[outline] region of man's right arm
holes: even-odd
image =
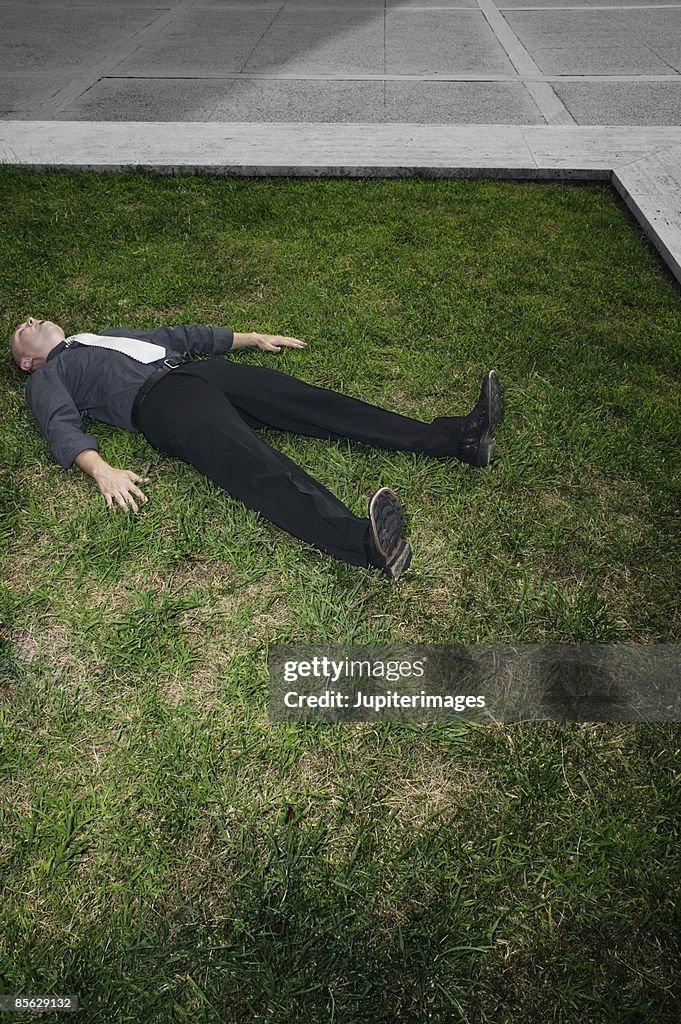
[[[92,449],[88,449],[79,453],[75,458],[75,462],[82,471],[93,477],[106,500],[107,506],[111,509],[114,499],[121,508],[131,507],[134,512],[139,512],[134,495],[144,502],[148,500],[146,495],[136,486],[136,482],[147,482],[150,478],[142,478],[132,471],[116,469],[102,459],[98,452]]]
[[[136,513],[138,509],[134,496],[146,503],[147,498],[135,483],[148,481],[130,471],[117,469],[108,464],[98,453],[98,443],[96,437],[85,433],[81,417],[67,388],[57,372],[43,367],[30,377],[25,389],[26,400],[43,435],[48,442],[51,452],[62,468],[67,469],[75,462],[81,470],[94,478],[110,509],[114,500],[122,508],[131,507]]]

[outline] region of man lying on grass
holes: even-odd
[[[427,424],[261,366],[220,359],[226,351],[255,345],[266,352],[279,352],[282,347],[304,348],[306,343],[295,338],[254,333],[240,334],[229,328],[202,326],[159,327],[148,332],[119,326],[96,334],[83,333],[67,337],[57,323],[28,317],[11,335],[12,357],[19,368],[32,374],[25,388],[26,401],[57,462],[65,469],[75,463],[95,480],[108,505],[137,510],[148,498],[137,485],[149,479],[111,466],[99,456],[97,438],[85,433],[82,415],[143,435],[156,450],[187,462],[233,496],[291,534],[350,564],[381,569],[388,578],[396,581],[411,563],[411,548],[403,536],[404,512],[394,492],[383,486],[371,498],[367,518],[357,517],[335,496],[290,459],[263,441],[255,431],[267,427],[325,439],[351,439],[384,448],[457,459],[475,467],[487,466],[495,448],[494,432],[502,413],[499,382],[494,371],[486,373],[477,405],[466,417],[439,417]],[[192,360],[191,356],[204,354],[214,358]]]

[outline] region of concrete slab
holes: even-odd
[[[681,5],[677,3],[675,7],[629,8],[607,12],[610,18],[626,16],[627,25],[632,28],[644,38],[656,43],[666,41],[674,37],[678,38],[678,34],[681,30]]]
[[[210,120],[218,103],[226,97],[235,85],[235,80],[224,79],[213,81],[149,79],[117,79],[103,78],[73,102],[72,106],[54,115],[54,120],[111,121],[175,121],[179,118],[195,121]]]
[[[341,73],[382,73],[384,64],[384,30],[382,9],[359,9],[355,12],[342,9],[316,10],[313,18],[309,10],[302,8],[291,9],[287,7],[275,19],[243,67],[242,71],[299,71],[303,73],[328,73],[332,70]]]
[[[681,142],[681,129],[672,126],[658,127],[586,127],[576,126],[571,128],[559,126],[548,128],[528,126],[522,129],[523,136],[531,150],[538,167],[548,170],[570,168],[599,171],[610,170],[629,164],[659,150]]]
[[[411,83],[387,82],[385,86],[385,98],[384,121],[389,122],[416,122],[422,124],[488,124],[492,121],[505,124],[544,124],[544,117],[526,88],[519,83],[473,82],[433,82]]]
[[[477,9],[478,6],[475,0],[385,0],[385,5],[387,10],[392,10],[398,8],[427,8],[431,9],[436,8],[447,8],[451,9],[468,8]]]
[[[0,68],[4,71],[15,71],[32,73],[50,70],[59,75],[67,68],[79,68],[84,62],[89,63],[98,55],[149,25],[157,18],[159,12],[147,9],[126,8],[124,12],[119,9],[109,8],[98,10],[96,19],[86,7],[59,7],[43,6],[28,9],[14,5],[2,7],[2,32],[0,36]]]
[[[344,81],[271,81],[251,80],[236,82],[227,96],[218,103],[212,115],[212,120],[225,122],[244,119],[251,122],[354,123],[361,117],[363,121],[380,123],[384,120],[384,86],[382,82]]]
[[[678,0],[499,0],[497,5],[500,10],[522,9],[527,10],[540,10],[558,8],[567,9],[578,9],[587,8],[597,10],[607,10],[628,7],[656,8],[661,7],[673,8],[679,6]]]
[[[22,9],[27,9],[34,12],[40,8],[44,7],[52,10],[68,8],[112,8],[123,11],[128,8],[146,9],[162,11],[185,4],[186,0],[62,0],[58,2],[49,3],[49,0],[0,0],[0,9],[15,7]]]
[[[508,175],[525,170],[530,178],[537,168],[523,133],[532,129],[510,126],[437,126],[406,124],[329,124],[177,123],[40,122],[0,121],[0,158],[2,162],[35,167],[88,167],[105,171],[140,166],[160,170],[211,170],[222,173],[257,174],[325,174],[348,173],[354,176],[379,176],[384,172],[412,175],[421,167],[440,174],[472,168],[507,169]]]
[[[675,82],[580,82],[553,83],[554,90],[579,124],[584,125],[606,123],[610,125],[681,125],[681,79]]]
[[[591,6],[597,8],[637,7],[640,8],[672,8],[679,7],[679,0],[590,0]],[[573,0],[565,0],[569,5]]]
[[[584,8],[589,9],[591,5],[588,0],[500,0],[496,5],[500,11],[520,9],[525,10],[542,10],[556,8]]]
[[[679,0],[590,0],[592,6],[596,8],[622,7],[653,8],[675,8],[679,7]],[[573,0],[566,0],[570,4]]]
[[[621,194],[625,189],[630,196],[649,195],[659,199],[668,198],[673,200],[678,211],[681,211],[681,143],[649,154],[639,160],[628,163],[615,169]]]
[[[340,12],[350,9],[355,9],[358,11],[365,9],[373,14],[383,11],[384,6],[384,0],[342,0],[342,3],[337,0],[289,0],[286,4],[286,10],[290,10],[302,8],[313,8],[321,10],[336,10]]]
[[[648,74],[669,73],[670,66],[650,45],[633,35],[625,20],[631,12],[606,12],[585,10],[506,11],[505,19],[533,57],[540,69],[547,74]],[[607,13],[616,16],[607,19]]]
[[[622,22],[626,27],[627,32],[645,41],[661,59],[668,63],[670,70],[681,71],[681,7],[673,8],[635,9],[623,8],[617,11],[602,12],[608,27],[605,31],[611,31],[616,27],[619,31]]]
[[[679,0],[500,0],[497,4],[500,10],[552,10],[556,9],[573,10],[614,11],[626,9],[676,9],[679,5]]]
[[[482,73],[513,72],[514,68],[503,47],[495,36],[482,12],[465,10],[445,11],[396,10],[386,12],[385,59],[386,74],[424,74],[436,72],[443,74],[477,71]]]
[[[213,10],[205,11],[180,11],[162,33],[138,46],[131,55],[121,60],[114,69],[117,76],[136,76],[156,73],[169,77],[175,74],[192,75],[196,77],[211,73],[216,74],[226,71],[240,71],[272,22],[275,12],[260,9],[248,10],[239,9],[230,12]]]
[[[212,169],[225,173],[333,174],[340,166],[353,175],[378,176],[385,168],[404,174],[417,174],[422,169],[434,174],[464,174],[471,168],[494,175],[590,178],[595,181],[609,176],[611,171],[681,143],[681,127],[647,128],[470,125],[366,124],[183,123],[137,122],[122,124],[103,122],[1,121],[0,126],[0,161],[27,166],[90,166],[101,169],[141,166],[159,169]]]
[[[527,47],[536,48],[554,48],[563,45],[571,50],[588,43],[607,43],[604,28],[608,14],[616,14],[618,18],[611,27],[615,30],[615,38],[609,42],[626,43],[629,39],[625,18],[633,14],[631,10],[606,11],[589,7],[564,6],[544,10],[536,7],[523,10],[518,8],[506,12],[505,18]]]
[[[48,72],[40,74],[28,73],[0,74],[0,117],[28,117],[37,104],[46,100],[53,96],[69,81],[69,77]]]
[[[407,120],[420,123],[487,124],[491,116],[508,124],[544,124],[544,118],[524,86],[518,83],[476,82],[421,82],[265,80],[216,79],[208,81],[184,80],[103,78],[87,91],[69,108],[54,116],[54,120],[113,121],[174,121],[179,117],[187,120],[228,122],[243,119],[253,122],[354,123],[358,122],[393,123]]]
[[[289,0],[189,0],[182,6],[188,6],[193,9],[202,10],[206,9],[223,10],[240,9],[244,10],[259,9],[268,9],[275,12],[282,9]]]
[[[565,75],[604,75],[623,74],[641,76],[669,72],[669,64],[653,54],[651,48],[632,42],[624,42],[618,49],[609,48],[607,43],[587,44],[573,47],[537,48],[533,50],[537,62],[541,69],[548,74]]]

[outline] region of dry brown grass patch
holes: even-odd
[[[65,626],[56,622],[52,624],[46,624],[43,628],[37,623],[27,629],[11,630],[9,636],[11,649],[15,657],[25,664],[40,662],[56,672],[66,674],[70,684],[81,685],[88,677],[88,669],[74,645]]]
[[[384,781],[389,784],[391,792],[384,801],[385,807],[394,812],[396,820],[413,829],[423,825],[430,816],[437,815],[446,819],[455,817],[461,808],[469,803],[480,789],[491,785],[487,771],[479,765],[471,767],[467,764],[459,763],[452,757],[430,750],[421,753],[417,762],[409,766],[406,772],[402,770],[400,762],[396,760],[389,763],[392,769],[389,777],[383,776]]]

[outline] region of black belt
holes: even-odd
[[[132,408],[131,417],[133,424],[140,429],[137,417],[141,406],[145,398],[149,392],[160,379],[173,369],[191,360],[180,356],[170,356],[165,359],[162,366],[158,368],[151,374],[140,388],[135,397]]]

